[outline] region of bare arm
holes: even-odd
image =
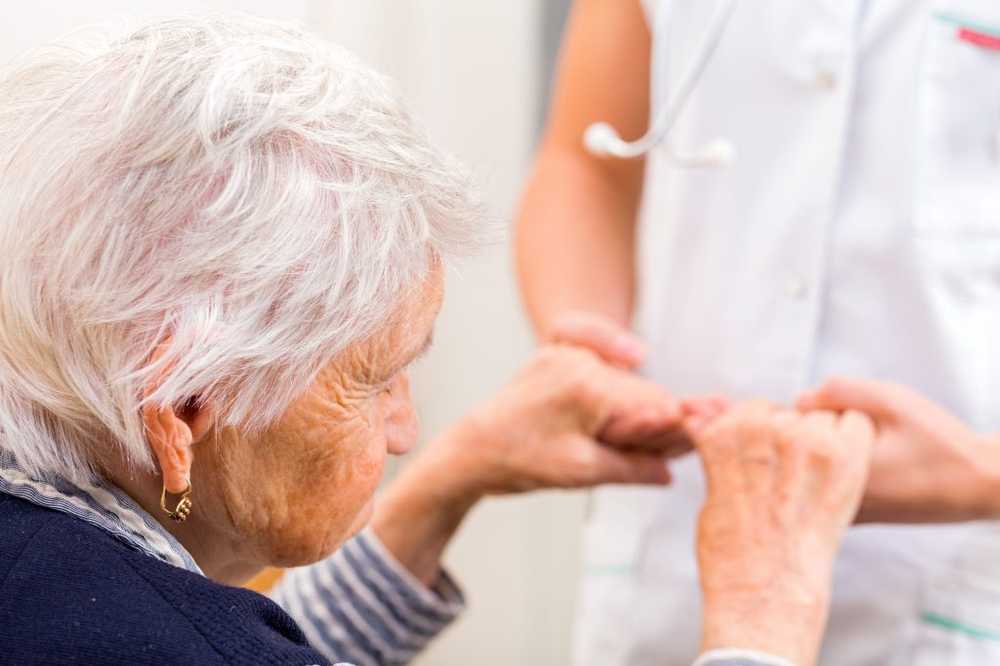
[[[623,327],[630,323],[634,294],[634,258],[635,224],[640,198],[644,166],[642,161],[594,157],[585,151],[581,138],[588,124],[600,120],[611,122],[625,138],[640,136],[648,123],[650,36],[639,0],[576,0],[561,53],[553,106],[533,173],[523,195],[516,231],[517,267],[524,301],[537,332],[547,339],[554,319],[568,311],[583,311],[600,315]]]

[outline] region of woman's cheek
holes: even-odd
[[[386,455],[386,446],[372,402],[367,405],[360,405],[355,418],[342,420],[321,437],[311,442],[309,460],[286,485],[287,496],[294,499],[288,515],[293,524],[286,525],[278,541],[283,543],[285,550],[298,550],[297,554],[287,552],[284,560],[297,560],[297,566],[326,557],[354,534],[368,520],[363,516],[370,511],[369,506],[382,478]]]
[[[370,519],[373,511],[375,494],[381,482],[383,476],[386,456],[384,444],[379,443],[379,446],[368,451],[366,456],[355,461],[355,469],[350,479],[345,482],[343,493],[351,495],[338,498],[339,505],[351,507],[353,516],[342,524],[346,528],[341,535],[341,540],[346,540],[364,528]]]

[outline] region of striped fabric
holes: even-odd
[[[347,659],[358,666],[376,666],[406,664],[458,616],[464,607],[463,595],[451,577],[444,572],[432,588],[425,587],[394,559],[372,532],[366,531],[348,543],[331,557],[311,566],[290,570],[271,596],[297,621],[313,647],[331,658]]]
[[[420,583],[388,552],[372,532],[362,533],[330,558],[310,566],[289,571],[271,596],[299,625],[314,648],[341,666],[377,666],[407,663],[459,615],[464,607],[463,595],[451,577],[444,572],[430,589]],[[27,476],[11,453],[0,448],[0,491],[44,507],[66,513],[107,531],[134,548],[162,561],[204,575],[200,568],[182,545],[124,492],[108,484],[77,486],[59,478],[40,480]]]

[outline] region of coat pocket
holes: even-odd
[[[995,580],[978,578],[963,575],[944,581],[929,581],[919,613],[912,621],[909,639],[892,660],[892,666],[976,666],[988,664],[1000,664],[1000,588]]]
[[[918,233],[952,237],[1000,236],[1000,11],[992,0],[943,0],[929,18],[919,78],[914,221]]]

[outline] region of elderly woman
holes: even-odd
[[[429,346],[446,264],[483,237],[482,212],[462,172],[417,131],[383,80],[341,51],[287,27],[246,18],[162,21],[109,44],[55,47],[28,55],[0,80],[0,550],[0,661],[6,663],[235,664],[404,664],[446,626],[464,606],[458,587],[440,565],[443,550],[470,509],[484,496],[610,482],[660,484],[669,480],[662,458],[697,435],[712,489],[702,520],[702,561],[706,600],[706,648],[754,648],[803,662],[811,659],[822,627],[829,559],[858,502],[870,433],[861,417],[778,413],[765,406],[740,407],[719,418],[720,405],[704,401],[681,406],[650,383],[604,365],[589,352],[562,346],[543,350],[505,389],[431,443],[372,508],[386,456],[406,452],[417,437],[406,367]],[[269,564],[295,568],[270,599],[236,586]],[[763,533],[752,517],[766,509],[778,517]],[[785,474],[757,475],[761,462]]]

